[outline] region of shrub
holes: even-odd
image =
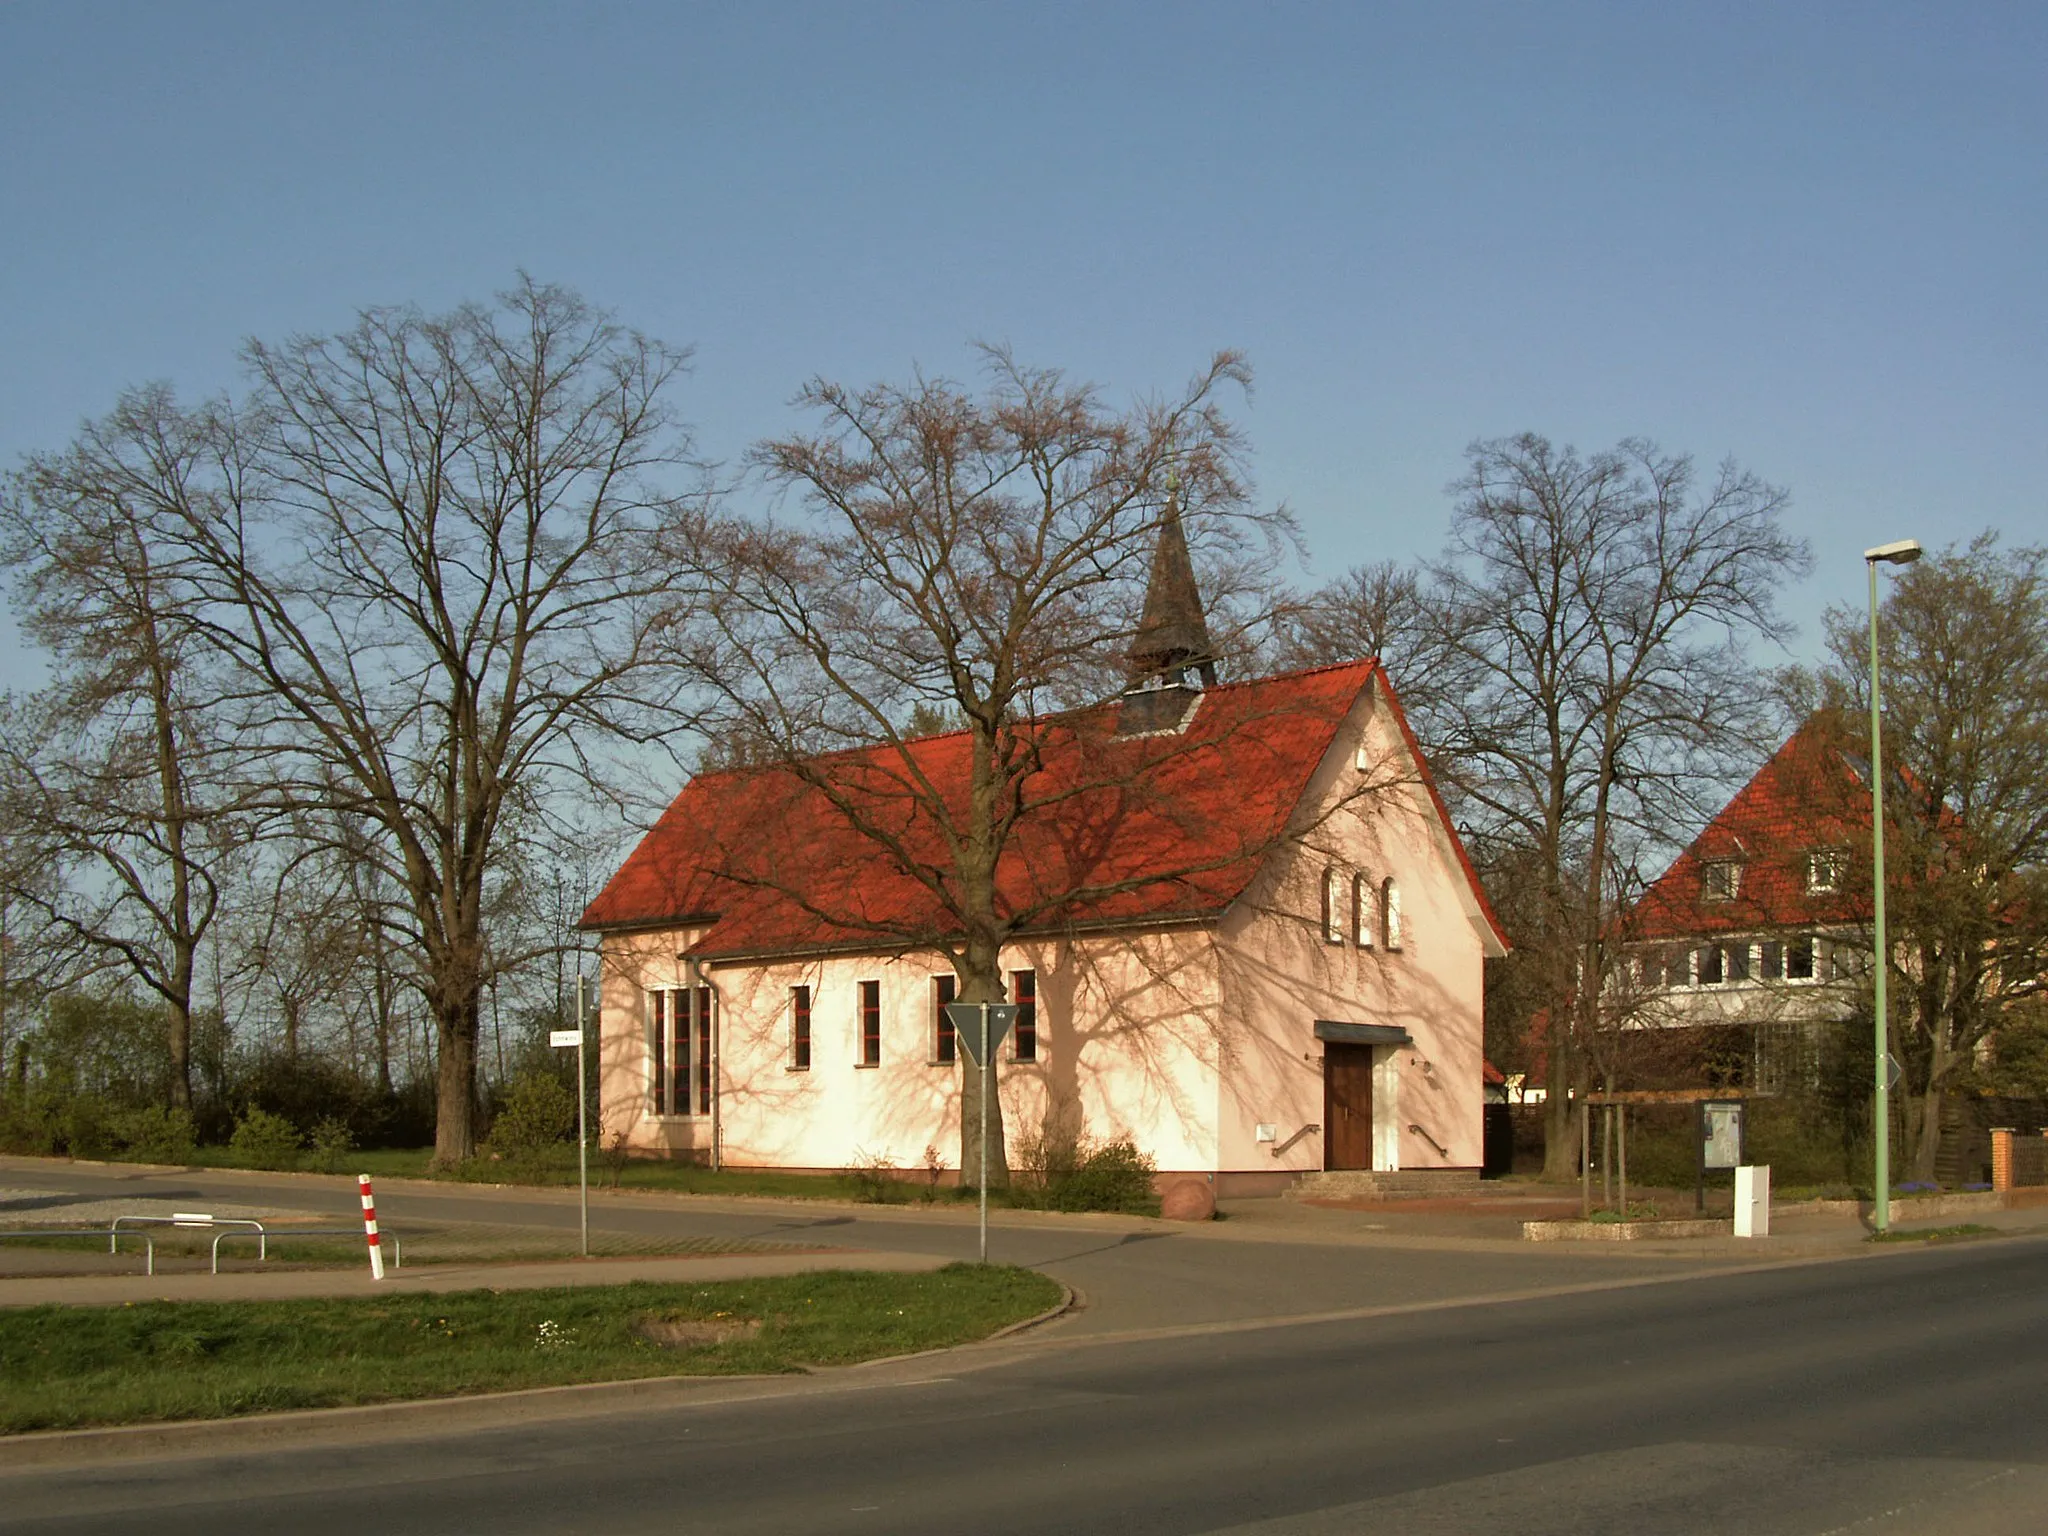
[[[95,1096],[80,1093],[63,1102],[54,1117],[56,1135],[54,1139],[66,1155],[74,1158],[99,1159],[116,1150],[116,1138],[113,1127],[113,1113],[103,1101]]]
[[[117,1117],[114,1128],[129,1154],[140,1160],[154,1163],[184,1165],[190,1162],[197,1144],[193,1117],[189,1109],[152,1106]]]
[[[258,1168],[289,1169],[297,1166],[302,1145],[301,1135],[288,1119],[252,1106],[238,1121],[229,1141],[229,1149],[239,1162]]]
[[[348,1157],[355,1150],[355,1137],[347,1121],[337,1117],[330,1116],[318,1121],[311,1135],[310,1148],[313,1167],[318,1171],[328,1173],[341,1172]]]
[[[489,1150],[512,1160],[534,1160],[570,1135],[576,1116],[575,1092],[550,1072],[528,1071],[517,1076],[506,1090],[504,1101],[493,1123],[488,1143]]]
[[[1135,1214],[1157,1214],[1160,1204],[1153,1185],[1156,1163],[1126,1138],[1085,1150],[1075,1170],[1053,1183],[1047,1192],[1052,1209],[1064,1211],[1105,1211]]]
[[[855,1199],[867,1203],[890,1203],[900,1197],[903,1188],[896,1176],[896,1166],[884,1153],[856,1151],[853,1162],[841,1172]]]

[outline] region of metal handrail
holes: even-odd
[[[363,1237],[363,1229],[358,1226],[339,1228],[297,1228],[271,1229],[267,1235],[284,1239],[315,1236]],[[394,1269],[402,1269],[402,1242],[398,1235],[380,1227],[380,1237],[387,1241],[392,1251]],[[231,1238],[251,1236],[246,1232],[223,1232],[215,1238],[216,1253],[220,1241]]]
[[[1410,1132],[1420,1136],[1437,1151],[1440,1156],[1447,1159],[1450,1155],[1448,1149],[1436,1140],[1425,1128],[1418,1124],[1412,1123],[1407,1127]]]
[[[147,1226],[173,1226],[183,1228],[225,1228],[216,1232],[211,1245],[211,1273],[218,1276],[219,1246],[225,1239],[255,1237],[259,1243],[259,1262],[267,1262],[267,1237],[333,1236],[353,1237],[362,1235],[359,1227],[266,1229],[260,1221],[244,1218],[217,1218],[199,1213],[177,1213],[167,1217],[126,1215],[117,1217],[106,1227],[72,1227],[46,1226],[0,1232],[0,1239],[108,1236],[110,1254],[118,1254],[118,1238],[125,1233],[144,1238],[146,1250],[146,1275],[154,1277],[154,1239]],[[398,1235],[387,1231],[381,1234],[390,1244],[396,1269],[403,1269],[402,1242]]]
[[[1320,1134],[1321,1124],[1309,1123],[1302,1126],[1288,1138],[1271,1149],[1272,1156],[1277,1158],[1283,1155],[1295,1144],[1310,1134]]]
[[[173,1226],[181,1228],[216,1228],[229,1227],[253,1229],[259,1239],[259,1262],[267,1260],[267,1231],[259,1220],[247,1218],[217,1218],[208,1213],[188,1213],[172,1213],[168,1216],[124,1215],[115,1217],[109,1227],[109,1254],[118,1253],[118,1240],[124,1222],[139,1226]],[[212,1246],[211,1273],[218,1275],[218,1248],[221,1237],[229,1234],[224,1232],[216,1235]],[[153,1276],[153,1243],[150,1243],[146,1273]]]

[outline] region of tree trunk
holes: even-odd
[[[480,1019],[479,999],[473,991],[467,997],[436,1009],[437,1077],[435,1165],[450,1167],[474,1156],[476,1149],[476,1072]]]
[[[1564,1033],[1554,1020],[1546,1046],[1544,1179],[1570,1182],[1578,1177],[1579,1142],[1573,1109],[1572,1090],[1573,1066]]]
[[[193,1102],[191,1062],[192,1023],[190,1005],[188,1000],[184,1002],[173,1001],[167,1005],[167,1042],[171,1068],[168,1086],[169,1108],[190,1110]]]
[[[977,1067],[963,1044],[955,1050],[962,1069],[960,1166],[962,1187],[980,1188],[982,1158],[983,1078],[986,1073],[988,1183],[991,1188],[1006,1187],[1009,1181],[1005,1125],[1000,1096],[997,1066],[1001,1047],[991,1053],[987,1067]],[[959,1002],[1001,1002],[1005,1000],[998,948],[992,941],[971,941],[960,973]]]

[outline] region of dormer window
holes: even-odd
[[[1739,860],[1721,859],[1706,861],[1703,866],[1702,899],[1708,902],[1725,902],[1734,900],[1739,893],[1743,866]]]
[[[1806,889],[1809,894],[1835,893],[1841,890],[1846,871],[1847,860],[1845,852],[1839,849],[1825,849],[1809,853],[1806,862]]]

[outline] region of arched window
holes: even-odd
[[[1368,876],[1361,873],[1352,877],[1352,924],[1356,944],[1363,949],[1371,949],[1375,943],[1376,923],[1374,888]]]
[[[1327,943],[1342,944],[1344,936],[1344,898],[1342,873],[1334,867],[1326,869],[1323,882],[1322,923],[1324,937]]]
[[[1402,946],[1402,933],[1399,890],[1394,880],[1390,876],[1382,881],[1380,889],[1380,928],[1383,946],[1390,951],[1398,951]]]

